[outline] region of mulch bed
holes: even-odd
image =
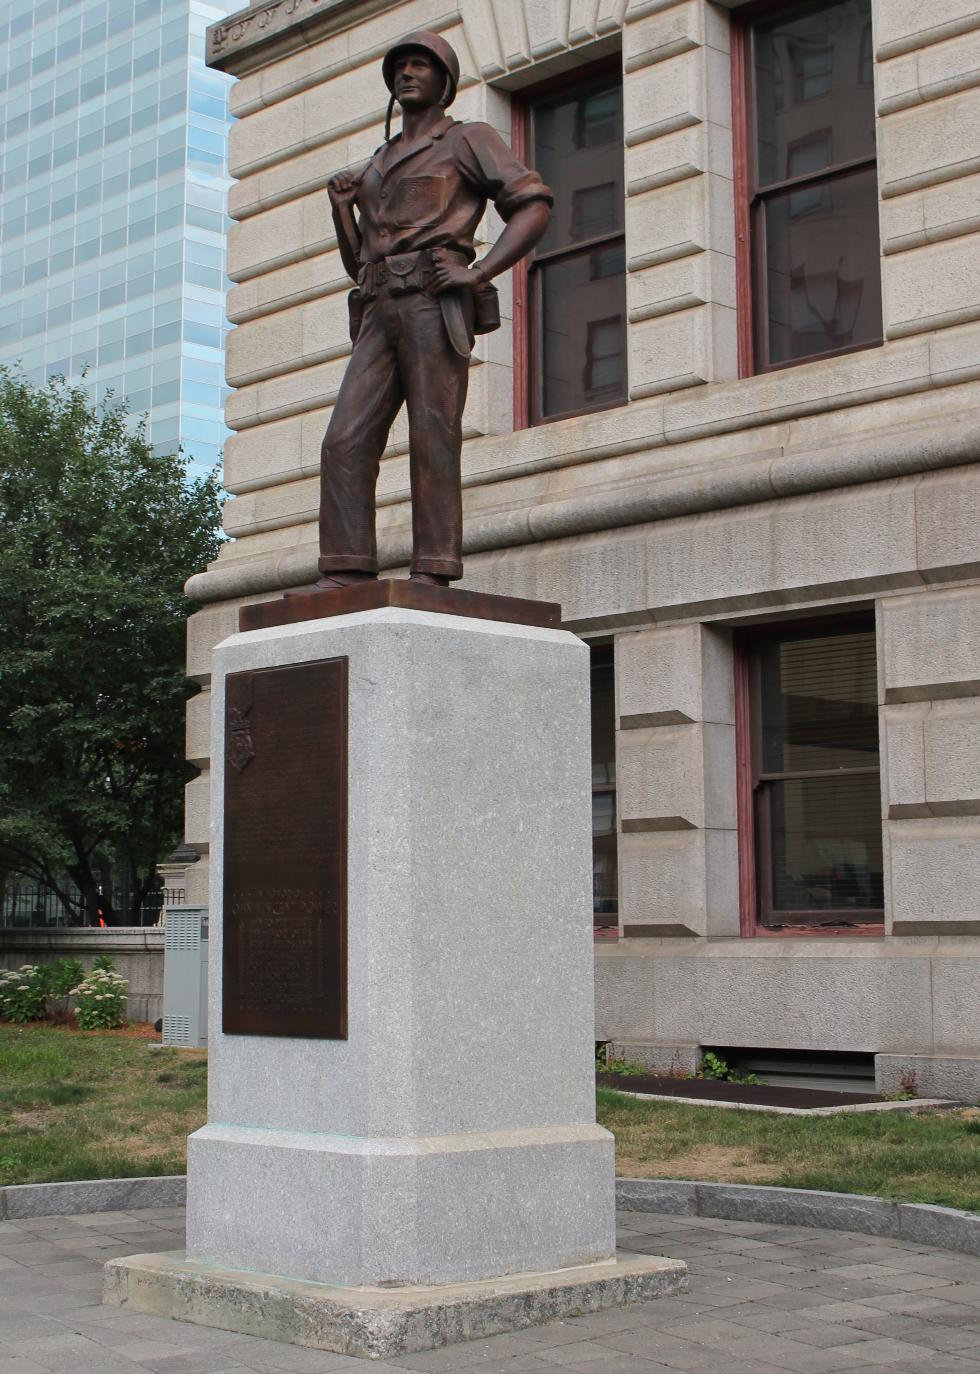
[[[742,1084],[712,1080],[690,1079],[653,1075],[624,1075],[599,1072],[596,1076],[598,1085],[629,1093],[652,1094],[710,1101],[774,1107],[813,1108],[855,1105],[880,1102],[881,1098],[874,1092],[856,1093],[783,1086]]]
[[[160,1038],[152,1023],[128,1022],[117,1029],[81,1030],[73,1017],[65,1018],[58,1016],[25,1023],[17,1023],[0,1019],[0,1027],[15,1029],[27,1029],[41,1027],[48,1029],[62,1031],[80,1036],[108,1036],[112,1038],[145,1040],[154,1041]]]

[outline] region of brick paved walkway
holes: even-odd
[[[0,1223],[0,1374],[329,1374],[343,1370],[384,1374],[401,1369],[436,1374],[460,1369],[485,1374],[644,1374],[762,1374],[848,1370],[910,1374],[980,1374],[980,1259],[850,1233],[621,1213],[623,1248],[685,1258],[691,1269],[690,1294],[380,1363],[345,1358],[99,1306],[102,1261],[130,1253],[181,1248],[183,1213],[157,1210]]]

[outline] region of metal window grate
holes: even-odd
[[[197,949],[200,939],[200,913],[196,911],[180,912],[170,911],[167,916],[165,931],[165,951]]]
[[[163,1044],[175,1046],[188,1046],[196,1043],[191,1034],[191,1020],[189,1016],[177,1016],[165,1014],[163,1018]]]

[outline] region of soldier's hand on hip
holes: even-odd
[[[436,258],[433,267],[433,282],[436,292],[440,294],[446,291],[460,289],[476,291],[483,282],[483,278],[471,268],[442,259]]]
[[[327,188],[331,204],[336,210],[351,206],[355,198],[360,178],[354,172],[346,171],[338,174],[329,180]]]

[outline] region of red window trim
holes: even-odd
[[[882,937],[885,932],[884,924],[879,922],[841,926],[789,926],[776,930],[763,926],[759,918],[757,875],[758,856],[756,837],[752,749],[759,727],[754,715],[751,676],[752,648],[762,639],[815,629],[846,631],[849,626],[867,625],[869,612],[856,611],[848,614],[774,622],[737,632],[734,638],[734,709],[740,937],[745,938],[829,938]]]
[[[529,261],[525,258],[513,268],[513,427],[515,431],[531,427],[530,379],[536,363],[530,331],[529,306]],[[617,53],[573,67],[555,76],[513,93],[511,99],[511,147],[516,157],[528,167],[531,153],[530,116],[533,102],[569,86],[614,71],[622,74],[622,55]],[[600,405],[579,413],[588,413],[608,407]],[[567,417],[563,416],[548,417],[555,420]],[[623,401],[617,400],[613,405],[621,405]]]

